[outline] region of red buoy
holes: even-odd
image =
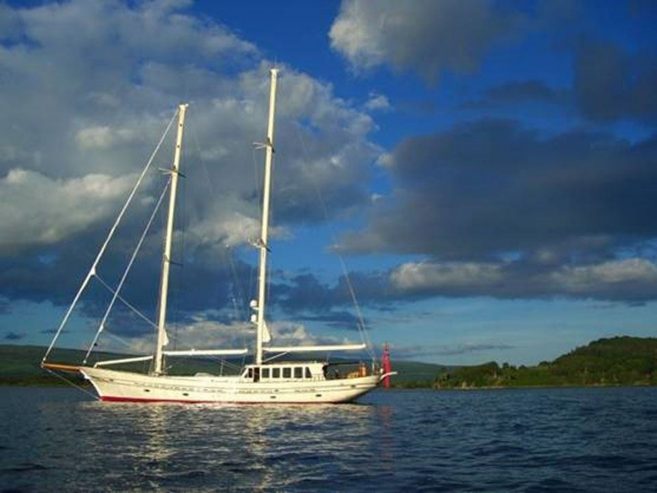
[[[382,367],[384,374],[389,374],[392,370],[388,343],[385,343],[382,358]],[[383,381],[384,388],[390,388],[390,377],[386,376]]]

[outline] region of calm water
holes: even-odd
[[[364,398],[361,404],[305,407],[209,406],[102,404],[73,389],[0,388],[0,491],[408,491],[587,491],[616,492],[657,491],[657,388],[529,390],[453,392],[411,391],[378,391]]]

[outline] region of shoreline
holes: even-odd
[[[465,392],[482,390],[487,391],[512,390],[543,389],[552,389],[619,388],[657,387],[657,385],[646,383],[639,383],[635,384],[590,384],[586,385],[578,384],[550,385],[506,386],[495,386],[438,388],[431,386],[410,388],[401,386],[397,387],[393,386],[389,390],[409,392],[407,391],[424,391],[429,390],[438,392],[453,391]],[[44,388],[64,388],[74,386],[69,383],[62,381],[8,381],[0,379],[0,387]],[[85,388],[92,386],[86,382],[79,382],[74,385]],[[378,391],[385,391],[387,390],[379,387]]]

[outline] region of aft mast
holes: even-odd
[[[276,90],[278,70],[273,67],[270,71],[271,76],[270,91],[269,114],[268,122],[267,139],[264,145],[266,151],[265,162],[262,211],[261,232],[261,237],[258,243],[260,252],[259,259],[259,283],[258,287],[257,316],[255,363],[259,365],[262,364],[263,344],[264,335],[267,331],[265,316],[266,278],[267,270],[268,236],[272,164],[273,154],[275,102],[276,98]]]
[[[173,235],[174,219],[180,159],[181,155],[185,115],[188,104],[180,104],[178,108],[178,125],[173,165],[170,171],[171,175],[169,202],[164,249],[162,260],[162,268],[159,303],[157,340],[154,357],[153,374],[158,375],[163,374],[163,347],[169,343],[165,326],[168,295],[169,271],[171,260],[172,239]]]

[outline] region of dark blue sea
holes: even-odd
[[[657,492],[657,388],[559,389],[472,391],[377,391],[363,398],[359,404],[300,406],[239,406],[110,404],[97,402],[76,389],[0,388],[0,491],[62,491],[71,492],[118,491],[288,491],[292,492],[335,491],[408,492],[425,491],[630,492]]]

